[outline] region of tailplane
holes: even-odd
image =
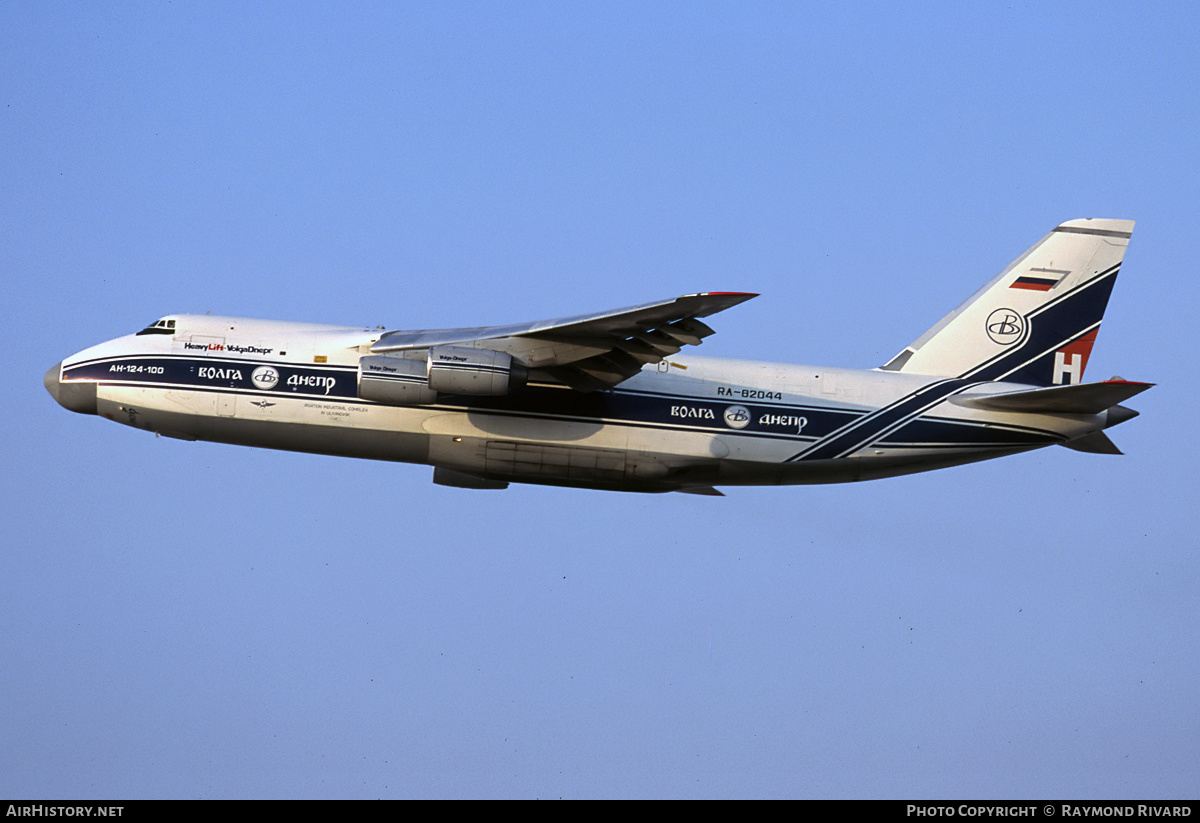
[[[1151,383],[1127,381],[1115,376],[1106,381],[1098,383],[1076,384],[997,393],[965,393],[953,398],[950,402],[963,406],[1008,413],[1093,416],[1096,427],[1062,442],[1065,447],[1084,452],[1110,454],[1122,453],[1103,431],[1137,416],[1138,412],[1119,404],[1152,387]]]
[[[1048,386],[1080,383],[1134,224],[1132,220],[1086,219],[1063,222],[971,297],[884,366],[884,370],[925,375],[1012,382]]]
[[[1021,413],[1076,414],[1099,414],[1152,387],[1151,383],[1127,381],[1116,376],[1107,381],[1097,383],[1079,384],[993,394],[964,394],[951,400],[956,404],[996,411]]]

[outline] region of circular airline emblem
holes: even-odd
[[[260,366],[253,371],[251,375],[251,381],[256,388],[263,390],[269,390],[275,387],[279,381],[279,373],[273,366]]]
[[[1022,316],[1014,310],[1007,308],[995,309],[988,317],[985,326],[988,335],[995,343],[1005,346],[1010,345],[1021,339],[1025,330],[1025,322]]]
[[[724,414],[724,421],[727,426],[734,429],[743,429],[750,423],[751,417],[750,412],[746,407],[738,405],[726,407]]]

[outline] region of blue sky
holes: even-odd
[[[19,368],[5,385],[5,548],[1,555],[0,795],[38,798],[243,797],[1195,797],[1200,752],[1195,451],[1190,442],[1196,380],[1197,13],[1190,4],[824,4],[176,4],[8,4],[0,13],[0,263],[8,278],[3,343]],[[947,471],[852,486],[734,489],[724,499],[517,487],[481,493],[432,486],[428,468],[165,440],[58,408],[40,385],[43,372],[62,357],[176,311],[420,329],[537,320],[708,290],[754,290],[763,296],[719,316],[700,354],[854,367],[883,364],[1056,224],[1089,215],[1139,221],[1087,373],[1159,383],[1132,403],[1143,415],[1110,433],[1127,454],[1116,458],[1055,449]]]

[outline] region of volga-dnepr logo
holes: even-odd
[[[261,366],[254,369],[251,375],[251,380],[254,386],[261,390],[269,390],[275,387],[279,381],[279,373],[273,366]]]
[[[726,407],[723,415],[726,425],[734,429],[743,429],[750,423],[751,419],[750,411],[744,406],[738,405]]]
[[[999,345],[1006,346],[1018,342],[1023,336],[1026,328],[1024,318],[1017,312],[1009,308],[999,308],[990,313],[984,325],[988,336]]]

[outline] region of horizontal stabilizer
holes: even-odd
[[[1121,451],[1103,431],[1096,431],[1087,435],[1064,442],[1065,447],[1082,452],[1104,454],[1110,454],[1121,455]]]
[[[1098,414],[1152,387],[1155,384],[1114,379],[1098,383],[1076,384],[981,396],[964,396],[953,401],[957,404],[994,411],[1024,413]]]

